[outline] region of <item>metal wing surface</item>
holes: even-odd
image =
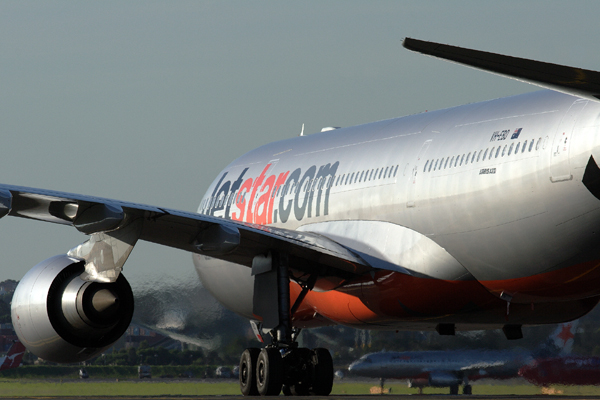
[[[73,226],[85,234],[113,231],[134,220],[142,220],[142,227],[139,239],[252,267],[254,257],[267,255],[268,251],[285,252],[289,257],[289,268],[311,273],[317,268],[320,276],[331,275],[347,279],[372,269],[367,263],[347,248],[318,234],[232,221],[200,214],[109,199],[47,190],[0,184],[0,217],[8,215]]]
[[[600,72],[573,67],[492,53],[410,38],[405,38],[402,45],[408,49],[420,53],[471,67],[557,91],[589,99],[598,102],[600,98]]]

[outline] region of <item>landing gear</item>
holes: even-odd
[[[276,396],[283,390],[284,395],[295,395],[304,396],[309,395],[328,396],[332,390],[334,375],[332,358],[330,352],[325,348],[310,349],[298,347],[297,339],[301,329],[292,328],[292,317],[307,294],[314,286],[317,278],[317,274],[312,274],[307,282],[301,284],[302,290],[294,304],[290,308],[290,282],[288,268],[288,258],[286,254],[278,253],[272,253],[266,258],[271,260],[271,268],[257,268],[256,274],[265,274],[276,273],[278,322],[270,332],[271,344],[262,350],[254,349],[246,349],[240,360],[240,386],[242,394],[246,396],[259,394],[263,396]]]
[[[282,359],[279,352],[276,348],[265,348],[260,351],[256,365],[256,386],[259,394],[263,396],[271,396],[278,395],[281,391],[283,382],[282,375]]]
[[[334,378],[332,357],[327,349],[317,348],[312,350],[305,348],[294,348],[281,351],[274,347],[268,347],[259,351],[256,360],[252,361],[257,349],[246,349],[242,355],[240,362],[240,388],[244,396],[260,395],[265,396],[277,396],[282,390],[285,396],[305,396],[309,395],[326,396],[331,393]],[[256,369],[251,369],[254,364]]]
[[[468,384],[465,384],[463,387],[463,394],[466,395],[471,395],[472,393],[472,386]]]
[[[248,348],[242,354],[239,366],[239,377],[241,393],[245,396],[255,396],[259,395],[257,387],[256,368],[259,352],[260,354],[260,349],[256,348]]]
[[[316,395],[325,396],[329,395],[332,389],[334,376],[332,357],[327,349],[321,348],[313,349],[313,377],[312,394]]]
[[[457,384],[455,385],[450,386],[450,395],[458,395],[459,391],[459,387]]]

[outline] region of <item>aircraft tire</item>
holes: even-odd
[[[472,386],[470,385],[464,385],[463,390],[463,394],[466,395],[471,395],[472,393]]]
[[[239,367],[239,377],[240,389],[243,396],[255,396],[260,395],[257,388],[256,371],[257,361],[260,351],[258,348],[247,348],[241,355]]]
[[[459,391],[459,386],[457,385],[453,385],[451,386],[450,387],[450,395],[458,395]]]
[[[332,357],[329,351],[324,348],[313,349],[313,373],[312,386],[310,390],[310,395],[327,396],[331,393],[333,384],[334,374]]]
[[[283,380],[282,372],[283,368],[281,355],[278,349],[274,348],[263,348],[258,355],[256,366],[256,382],[258,393],[262,396],[276,396],[281,392]]]
[[[310,395],[310,390],[312,383],[313,375],[312,377],[313,364],[313,351],[307,348],[298,348],[292,351],[295,352],[295,357],[292,358],[295,367],[289,373],[294,376],[287,377],[291,383],[289,387],[292,395],[297,396],[306,396]]]

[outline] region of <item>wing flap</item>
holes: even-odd
[[[600,98],[600,72],[573,67],[537,61],[448,45],[409,38],[405,38],[402,45],[410,50],[489,72],[557,91],[589,99],[598,102]]]

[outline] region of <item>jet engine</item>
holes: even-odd
[[[462,384],[463,380],[451,372],[442,371],[434,371],[429,374],[429,386],[436,387],[445,387]]]
[[[118,340],[130,324],[133,315],[134,303],[133,294],[129,284],[121,273],[115,283],[86,282],[79,277],[85,271],[85,261],[65,255],[59,255],[41,262],[29,271],[22,279],[15,290],[11,307],[11,314],[14,328],[19,338],[32,353],[45,360],[61,363],[69,363],[85,361],[100,353]]]

